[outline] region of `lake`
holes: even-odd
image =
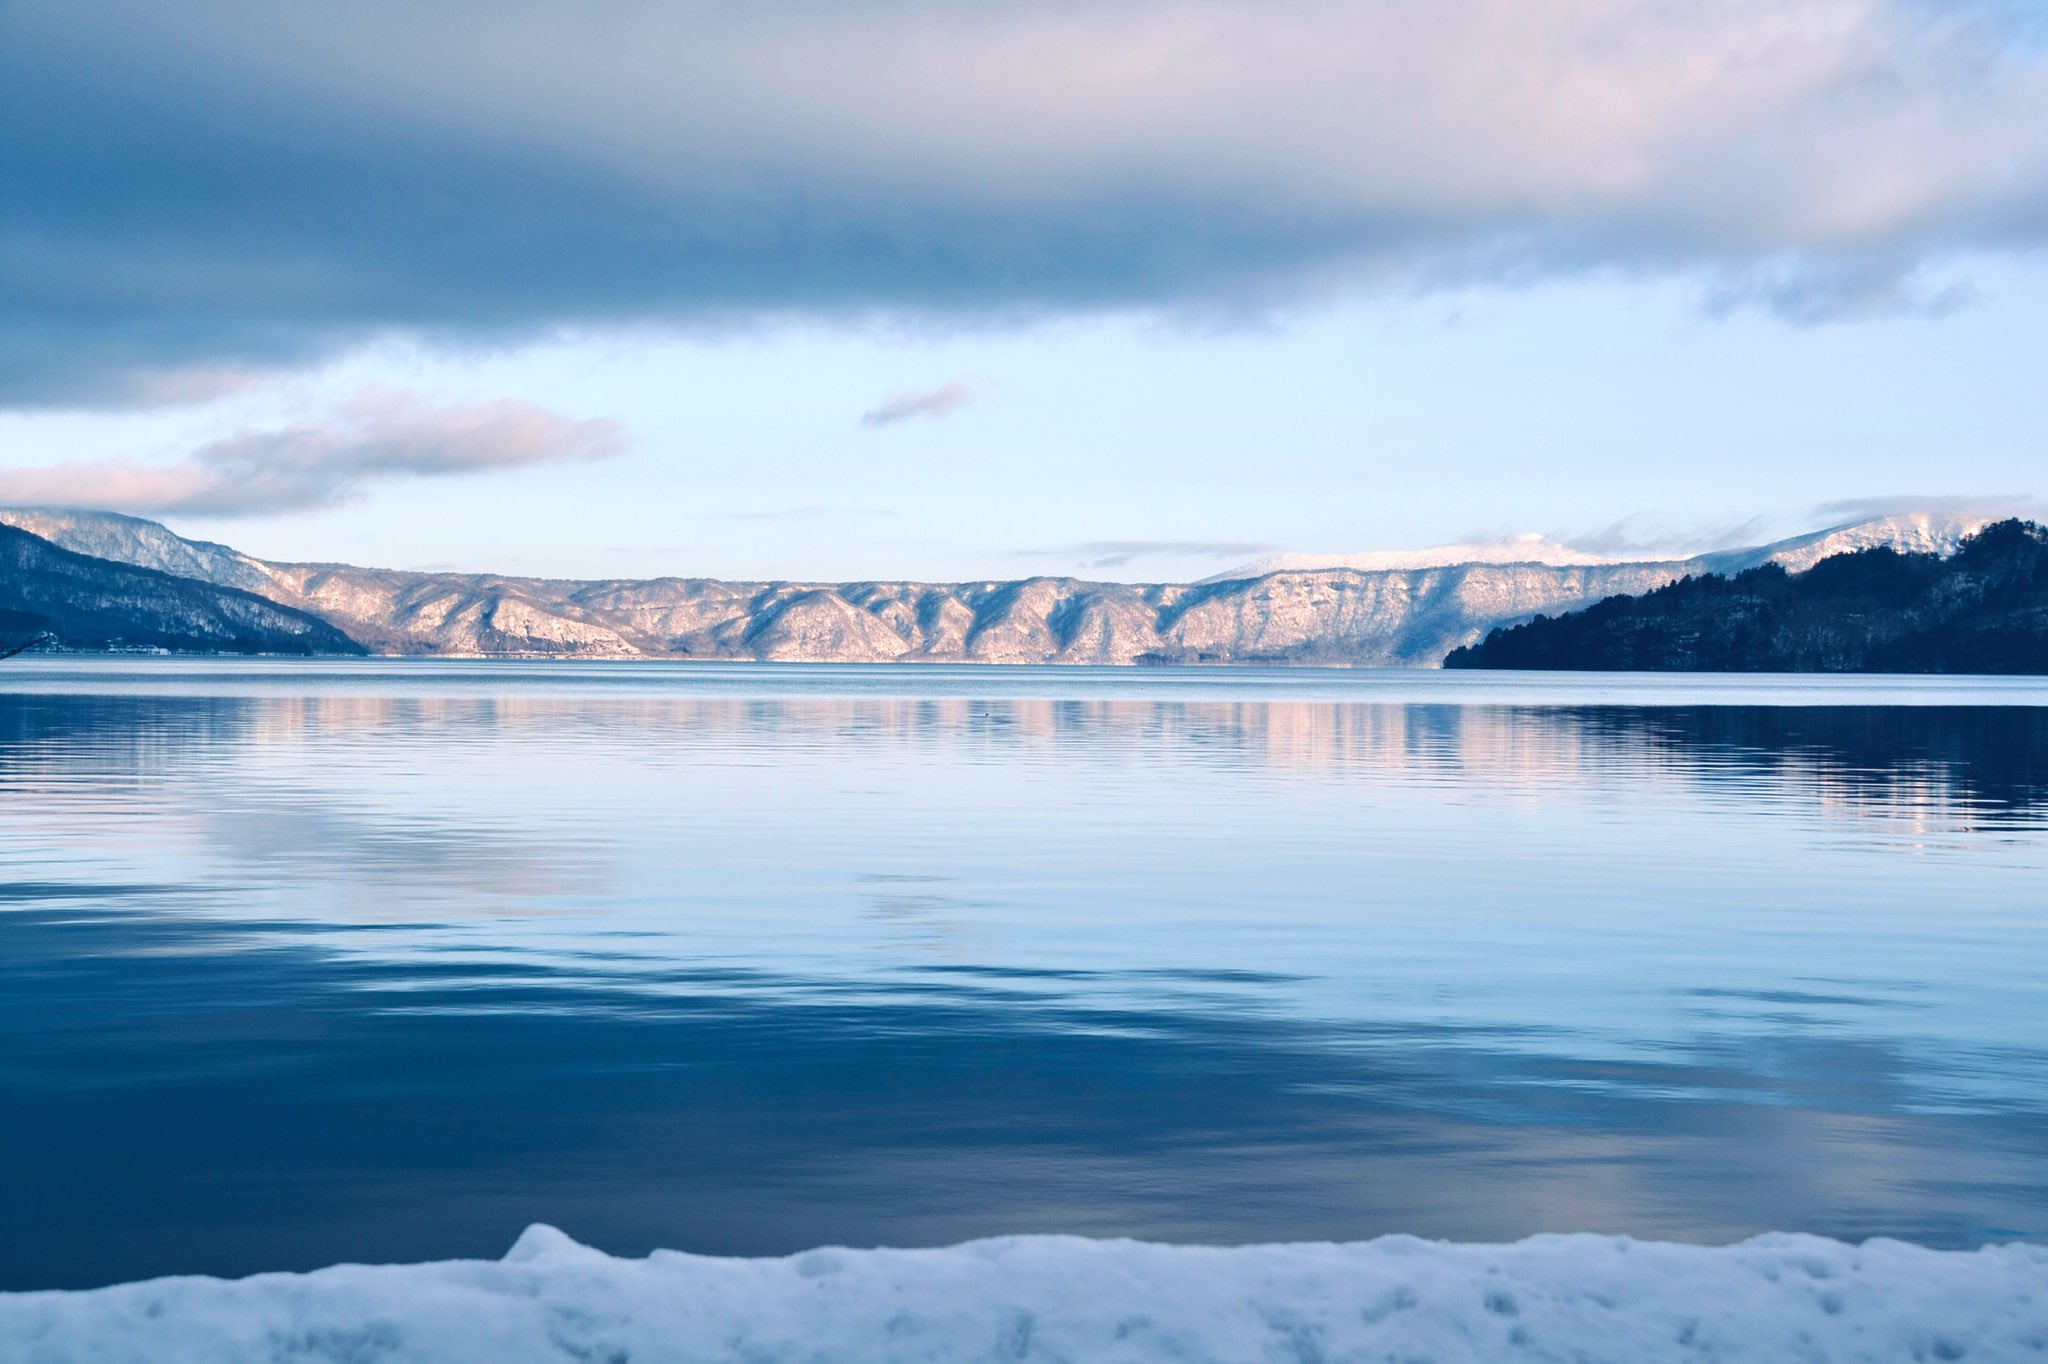
[[[1674,677],[1275,671],[21,658],[0,667],[0,1290],[500,1253],[535,1220],[608,1250],[779,1253],[821,1244],[928,1245],[1011,1231],[1227,1243],[1417,1235],[1483,1241],[1570,1229],[1719,1243],[1773,1227],[1955,1247],[2048,1235],[2048,681],[2025,679]]]

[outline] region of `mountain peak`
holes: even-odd
[[[268,595],[272,587],[272,577],[251,557],[221,544],[184,538],[155,521],[111,511],[52,507],[0,507],[0,524],[9,525],[77,553]]]
[[[2002,517],[1998,514],[1942,511],[1892,513],[1841,524],[1753,548],[1717,551],[1698,556],[1698,561],[1710,571],[1730,572],[1765,562],[1775,563],[1796,574],[1826,558],[1882,545],[1904,553],[1953,554],[1968,535]]]

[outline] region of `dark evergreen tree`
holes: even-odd
[[[2017,519],[1991,524],[1966,539],[1955,555],[1902,554],[1886,546],[1833,556],[1796,575],[1770,564],[1728,577],[1713,574],[1680,580],[1645,595],[1609,597],[1580,611],[1493,630],[1480,644],[1456,650],[1445,661],[1445,667],[1514,669],[1963,673],[2048,673],[2048,529]]]

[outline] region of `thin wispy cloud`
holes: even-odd
[[[1682,555],[1760,543],[1779,531],[1782,519],[1759,515],[1680,525],[1640,512],[1590,530],[1563,532],[1551,537],[1586,553],[1612,557]]]
[[[1261,542],[1206,540],[1107,540],[1083,542],[1064,546],[1018,550],[1013,552],[1014,557],[1056,558],[1083,561],[1081,566],[1093,569],[1124,567],[1141,558],[1170,556],[1212,558],[1231,558],[1274,552],[1279,546]]]
[[[862,414],[861,424],[870,427],[885,427],[920,418],[942,418],[952,415],[970,400],[973,391],[964,382],[954,381],[932,389],[900,392]]]
[[[693,519],[709,521],[750,521],[773,522],[816,520],[840,518],[863,518],[892,517],[900,514],[892,509],[869,507],[845,507],[820,504],[809,504],[777,509],[699,513]]]
[[[2048,502],[2022,494],[1988,495],[1923,494],[1849,498],[1820,503],[1804,509],[1703,522],[1676,523],[1649,513],[1637,513],[1589,530],[1559,532],[1553,537],[1575,548],[1610,557],[1674,557],[1761,544],[1824,528],[1895,515],[1918,514],[2038,518],[2048,515]]]
[[[1944,513],[1962,515],[2040,517],[2048,514],[2048,503],[2038,497],[2021,494],[1992,495],[1900,495],[1845,499],[1819,504],[1813,508],[1813,515],[1831,520],[1876,517],[1914,513]]]
[[[98,0],[7,7],[0,70],[9,115],[0,122],[0,403],[140,402],[249,368],[299,366],[388,334],[515,342],[573,327],[712,326],[743,319],[989,321],[1136,310],[1186,317],[1245,316],[1368,290],[1429,291],[1587,276],[1682,277],[1714,308],[1769,308],[1797,322],[1957,307],[1971,296],[1952,264],[1981,252],[2035,253],[2048,244],[2048,56],[2025,6],[1909,0],[1439,0],[1314,0],[931,4],[910,0],[764,5],[626,0],[424,0],[357,11],[250,0]]]
[[[137,513],[240,517],[319,509],[350,500],[374,484],[396,480],[462,477],[537,465],[600,459],[619,453],[623,442],[618,424],[607,419],[575,420],[517,400],[433,407],[409,393],[379,390],[361,394],[320,422],[244,432],[205,443],[177,463],[159,466],[129,461],[74,462],[29,469],[0,470],[0,502],[21,505],[80,506]]]
[[[1878,259],[1827,265],[1799,262],[1732,274],[1711,286],[1704,301],[1708,313],[1719,316],[1761,307],[1795,326],[1813,326],[1887,316],[1944,317],[1981,301],[1981,291],[1966,281],[1930,279],[1910,262]]]

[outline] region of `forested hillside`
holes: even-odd
[[[364,648],[325,621],[250,593],[68,551],[20,530],[0,526],[0,650],[48,636],[59,647],[79,649],[136,648],[218,653],[361,654]]]
[[[1693,576],[1641,595],[1610,597],[1576,612],[1495,629],[1478,644],[1454,650],[1445,660],[1445,667],[1506,669],[1963,673],[2048,673],[2048,529],[2017,519],[1991,524],[1965,540],[1952,557],[1873,548],[1828,558],[1795,575],[1774,563],[1735,574]]]

